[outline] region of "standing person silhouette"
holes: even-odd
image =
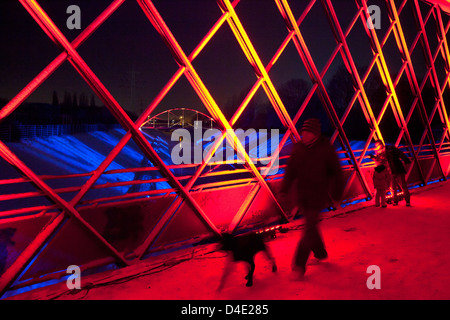
[[[383,148],[378,145],[375,150],[375,155],[368,155],[375,162],[376,166],[372,176],[373,180],[373,184],[376,192],[375,195],[375,206],[385,208],[387,207],[386,200],[386,193],[389,188],[391,184],[391,175],[389,167],[388,169],[388,164],[385,153]]]
[[[403,165],[402,160],[405,164],[409,164],[412,162],[410,160],[401,150],[394,146],[384,146],[383,142],[377,139],[375,142],[376,149],[380,149],[384,153],[390,168],[391,174],[391,185],[393,192],[393,204],[394,206],[398,205],[398,186],[402,189],[405,201],[407,206],[410,206],[410,193],[408,189],[405,176],[406,172],[405,166]]]
[[[306,225],[302,236],[297,246],[291,268],[302,277],[306,271],[306,266],[311,250],[317,259],[326,259],[328,255],[318,227],[320,212],[330,204],[330,195],[333,201],[340,201],[343,194],[344,184],[342,171],[338,157],[334,148],[321,133],[321,127],[319,119],[313,118],[305,121],[301,130],[301,141],[296,143],[288,163],[282,185],[281,193],[282,197],[286,197],[287,193],[293,188],[298,206],[305,219]]]

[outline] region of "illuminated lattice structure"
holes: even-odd
[[[191,53],[187,52],[166,22],[169,17],[159,12],[157,1],[137,0],[140,10],[159,34],[177,64],[177,69],[136,120],[132,120],[104,83],[80,54],[79,49],[122,6],[134,0],[115,0],[86,28],[71,43],[44,10],[33,0],[18,1],[62,52],[24,88],[0,110],[0,122],[9,116],[67,60],[114,116],[125,132],[94,170],[68,175],[39,174],[4,143],[0,142],[0,157],[21,175],[15,178],[0,177],[2,186],[1,205],[15,201],[19,206],[0,210],[0,228],[6,234],[11,229],[11,241],[0,284],[0,293],[64,275],[68,265],[79,265],[85,270],[112,264],[125,266],[145,258],[153,252],[219,235],[221,229],[226,228],[233,231],[275,223],[289,222],[294,218],[277,200],[276,191],[289,150],[285,146],[300,140],[299,129],[305,117],[319,112],[341,157],[347,176],[344,204],[371,198],[373,189],[368,178],[373,164],[366,160],[376,138],[400,146],[414,162],[408,171],[408,184],[415,186],[446,179],[449,171],[449,122],[446,107],[449,103],[450,54],[448,45],[449,15],[439,5],[419,0],[351,1],[318,0],[307,1],[267,0],[274,11],[269,13],[283,21],[285,33],[268,60],[256,46],[240,9],[256,4],[246,0],[217,0],[216,6],[218,17]],[[267,102],[267,117],[275,117],[282,136],[278,148],[267,166],[261,167],[254,164],[243,145],[235,141],[233,131],[219,139],[200,163],[176,166],[168,164],[159,146],[165,139],[150,138],[139,128],[157,113],[156,109],[181,79],[187,80],[206,112],[221,130],[235,129],[246,113],[257,95],[263,95]],[[195,62],[224,30],[231,31],[236,41],[232,44],[246,56],[246,66],[251,68],[255,80],[237,103],[231,116],[226,116],[211,89],[197,69]],[[291,70],[301,65],[308,81],[307,90],[299,103],[290,108],[277,82],[276,66],[283,60]],[[208,162],[224,139],[229,139],[246,160],[244,166],[211,166]],[[130,143],[148,160],[139,166],[113,169],[111,165]],[[343,66],[338,73],[348,86],[336,92],[350,91],[347,97],[340,99],[329,85],[330,70],[336,70],[336,60]],[[143,191],[137,188],[113,195],[87,197],[90,191],[127,186],[154,185],[161,185]],[[374,28],[368,8],[371,4],[378,6],[384,24],[382,28]],[[132,174],[126,181],[98,183],[101,177],[116,174]],[[316,29],[303,26],[316,19],[318,11],[325,18]],[[365,36],[355,50],[352,34],[356,28]],[[278,156],[281,172],[274,175],[267,174]],[[108,224],[115,221],[125,232],[108,232]],[[20,183],[33,186],[33,191],[13,192]],[[361,50],[368,52],[364,66],[359,65]],[[43,205],[27,201],[39,197],[48,200]],[[72,181],[78,182],[61,186],[54,181]],[[342,19],[341,11],[352,12],[348,19]],[[362,142],[358,148],[352,147],[353,139]],[[326,29],[329,37],[318,35]],[[258,47],[265,41],[258,38]],[[146,179],[138,173],[147,172]],[[331,49],[317,50],[317,46]]]

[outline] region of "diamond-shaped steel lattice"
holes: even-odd
[[[39,194],[50,200],[50,205],[31,208],[24,208],[0,212],[0,227],[6,227],[26,217],[27,222],[47,217],[46,223],[1,275],[0,288],[2,294],[13,286],[18,287],[43,280],[24,277],[33,264],[48,251],[42,249],[59,240],[58,235],[69,220],[81,227],[82,236],[89,235],[117,265],[127,265],[143,258],[150,249],[162,241],[168,232],[184,221],[180,216],[199,220],[209,235],[220,235],[221,225],[216,225],[212,216],[205,211],[204,201],[209,200],[199,194],[199,190],[213,190],[226,186],[243,192],[243,200],[234,208],[226,227],[233,231],[243,225],[250,207],[264,198],[272,207],[272,215],[284,223],[293,218],[278,201],[273,187],[282,175],[269,176],[266,170],[275,165],[273,159],[282,153],[288,140],[295,142],[300,140],[298,128],[307,112],[318,101],[332,129],[331,141],[340,148],[342,163],[348,178],[345,193],[347,202],[371,197],[371,186],[365,174],[371,165],[363,161],[374,139],[386,140],[381,125],[395,121],[399,133],[395,140],[413,159],[414,165],[408,169],[409,184],[424,185],[431,181],[448,177],[449,160],[445,157],[448,151],[450,125],[447,113],[445,96],[450,73],[450,56],[447,38],[450,22],[447,12],[442,11],[438,5],[419,0],[382,1],[381,13],[385,24],[381,29],[371,28],[371,18],[367,0],[354,0],[352,16],[342,20],[339,13],[344,1],[332,0],[313,0],[303,3],[303,8],[289,0],[274,0],[273,15],[279,15],[287,28],[286,36],[279,40],[280,46],[265,66],[239,14],[239,6],[248,0],[216,0],[221,15],[191,53],[186,53],[152,0],[136,0],[141,11],[159,34],[175,60],[178,69],[134,122],[85,61],[77,50],[114,13],[128,0],[115,0],[86,28],[70,43],[36,0],[18,0],[61,52],[46,68],[0,110],[0,122],[9,116],[66,61],[72,65],[125,131],[124,135],[94,171],[83,175],[88,178],[82,186],[74,189],[76,195],[67,202],[60,194],[61,190],[50,187],[48,177],[36,175],[4,142],[0,142],[0,156],[21,174],[21,178],[0,181],[2,185],[29,182],[38,190],[28,196]],[[131,254],[119,251],[81,211],[101,201],[82,201],[83,197],[89,192],[126,145],[134,142],[150,163],[146,169],[160,172],[155,180],[169,182],[170,188],[165,190],[164,204],[152,205],[159,212],[147,212],[155,217],[152,226],[131,250]],[[166,165],[154,147],[154,142],[148,140],[140,128],[154,113],[160,103],[183,77],[188,82],[197,95],[207,113],[222,131],[222,136],[201,163],[192,166],[193,172],[188,178],[174,175],[176,167]],[[242,51],[257,79],[239,103],[232,116],[228,119],[194,66],[194,62],[222,28],[229,28],[237,41],[235,45]],[[254,97],[262,91],[270,105],[270,109],[280,122],[284,134],[271,162],[265,170],[254,165],[244,147],[235,136],[233,132]],[[286,106],[274,81],[274,70],[278,62],[288,55],[288,50],[294,50],[311,84],[294,113]],[[245,165],[231,172],[229,176],[206,170],[215,150],[226,139],[245,157]],[[318,9],[326,20],[317,30],[326,29],[336,42],[326,44],[328,48],[334,48],[322,70],[318,69],[316,58],[311,52],[315,52],[317,44],[310,40],[316,36],[304,23]],[[351,84],[351,94],[345,100],[345,106],[338,110],[325,80],[332,65],[342,61]],[[352,47],[352,33],[355,29],[364,30],[369,63],[363,70],[358,64],[358,54]],[[364,125],[370,134],[363,137],[362,149],[352,149],[349,130],[355,125]],[[406,40],[402,18],[406,10],[411,10],[417,29],[413,42]],[[426,63],[425,79],[418,79],[412,57],[414,50],[422,50]],[[413,116],[421,121],[424,131],[418,144],[413,144],[408,125]],[[394,44],[402,63],[398,72],[388,68],[391,51],[386,49],[387,43]],[[402,105],[399,96],[399,83],[406,78],[412,96],[411,105]],[[378,101],[369,93],[373,78],[378,79],[386,100]],[[433,106],[426,105],[421,95],[427,82],[431,83],[435,102]],[[120,198],[109,206],[125,205],[142,194],[133,194]],[[218,182],[206,185],[201,182],[201,177],[215,175],[221,176]],[[152,191],[143,194],[150,202],[154,197],[160,199],[163,192]],[[0,195],[0,202],[27,196],[20,194]],[[88,262],[88,267],[111,263],[111,259]],[[247,174],[242,185],[231,176],[237,173]],[[437,40],[437,48],[430,48],[429,37]],[[350,123],[356,113],[364,123]],[[444,70],[437,69],[437,58],[444,66]],[[432,125],[441,127],[437,137]],[[444,72],[446,77],[441,82],[438,75]],[[21,278],[25,284],[16,284]],[[106,203],[113,199],[100,199]],[[137,168],[127,168],[133,173]],[[58,271],[48,269],[47,273]]]

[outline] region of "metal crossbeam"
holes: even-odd
[[[442,177],[445,179],[445,174],[444,174],[439,155],[431,128],[430,123],[420,91],[416,75],[406,43],[395,4],[392,0],[388,0],[387,3],[389,9],[391,22],[394,26],[394,33],[398,47],[403,59],[406,63],[406,71],[412,92],[417,100],[419,108],[421,119],[428,137],[431,142],[433,152],[435,159],[438,163],[438,167]],[[416,104],[411,107],[412,111]],[[430,173],[433,169],[433,165],[430,170]],[[424,180],[426,184],[428,179]]]
[[[180,213],[183,204],[189,205],[200,221],[215,235],[220,236],[220,231],[193,197],[194,187],[201,177],[208,177],[203,172],[225,138],[245,161],[243,172],[250,173],[252,178],[248,180],[252,187],[237,212],[233,213],[228,227],[229,231],[235,231],[246,216],[259,193],[264,191],[277,207],[281,220],[286,223],[289,219],[268,183],[267,177],[289,138],[295,143],[301,140],[296,126],[311,103],[313,96],[317,95],[335,131],[331,138],[332,144],[337,138],[344,150],[351,172],[344,191],[345,195],[357,179],[366,198],[371,198],[371,189],[363,171],[363,162],[374,138],[384,140],[380,124],[385,117],[386,110],[390,107],[400,130],[396,145],[404,139],[413,159],[422,184],[428,183],[437,167],[440,179],[446,180],[450,167],[444,168],[443,154],[447,155],[450,136],[450,125],[443,93],[450,84],[450,54],[447,38],[450,21],[444,22],[442,9],[435,3],[425,16],[419,4],[421,0],[385,1],[390,23],[383,37],[367,24],[370,19],[367,0],[354,0],[357,9],[345,31],[335,10],[337,4],[330,0],[319,0],[336,44],[322,71],[318,70],[300,27],[318,1],[312,0],[308,2],[299,17],[295,17],[287,0],[273,0],[286,26],[287,34],[268,64],[264,66],[235,8],[242,0],[216,0],[221,15],[188,57],[151,0],[136,0],[140,8],[168,47],[179,67],[153,100],[134,123],[76,50],[92,35],[127,0],[111,0],[111,4],[70,43],[36,0],[18,0],[34,20],[62,52],[0,110],[0,123],[8,117],[66,61],[70,63],[109,110],[126,132],[96,169],[92,172],[68,176],[38,176],[2,142],[0,142],[0,157],[7,161],[22,177],[17,179],[0,180],[1,185],[26,182],[34,185],[37,191],[18,194],[0,195],[0,201],[5,201],[42,196],[50,200],[51,205],[0,212],[0,227],[3,221],[12,222],[24,215],[30,220],[45,216],[50,220],[0,278],[0,296],[14,284],[33,263],[69,219],[74,221],[87,231],[114,261],[121,266],[136,262],[148,252]],[[130,141],[134,140],[140,150],[156,166],[151,168],[163,176],[155,181],[166,181],[172,186],[165,193],[175,192],[176,196],[143,240],[133,251],[136,260],[130,260],[134,255],[128,256],[128,260],[79,214],[77,206],[104,201],[137,197],[139,193],[91,201],[81,201],[93,187],[106,187],[95,184]],[[182,77],[186,78],[215,122],[220,125],[222,132],[200,164],[189,166],[195,170],[191,176],[177,177],[171,172],[172,166],[166,165],[139,129]],[[256,80],[229,120],[225,116],[192,64],[221,28],[229,27],[238,42],[238,48],[244,53],[256,76]],[[260,88],[264,91],[285,132],[268,165],[258,169],[232,130]],[[269,72],[286,50],[289,44],[293,44],[312,84],[311,88],[293,117],[288,113]],[[354,93],[340,119],[330,98],[324,78],[339,53],[352,82]],[[363,24],[373,56],[364,76],[360,76],[347,38],[360,18]],[[357,101],[370,132],[359,157],[355,156],[344,128]],[[364,86],[374,68],[378,70],[387,96],[376,118],[370,100]],[[387,66],[384,46],[393,34],[402,60],[400,71],[395,78]],[[418,30],[410,49],[406,43],[404,29],[399,18],[409,1]],[[398,100],[397,85],[405,73],[414,98],[405,118],[403,113],[406,107]],[[411,55],[418,44],[423,51],[427,67],[424,79],[419,83]],[[419,145],[414,145],[409,133],[408,124],[416,111],[420,116],[424,129]],[[81,186],[62,188],[51,188],[45,180],[75,177],[87,177],[87,181]],[[421,95],[429,79],[434,89],[435,102],[429,114]],[[426,25],[434,22],[438,41],[436,51],[432,52],[429,43]],[[430,125],[438,114],[444,131],[438,143]],[[440,84],[435,64],[439,55],[444,61],[445,80]],[[431,152],[432,163],[426,169],[422,167],[421,160],[426,152]],[[69,202],[62,199],[60,193],[77,193]],[[145,184],[145,180],[135,180],[133,184]],[[119,182],[110,186],[118,186],[125,183]],[[223,182],[214,184],[219,187]]]
[[[376,63],[386,89],[388,96],[387,100],[390,104],[399,128],[403,131],[406,138],[406,141],[410,151],[417,166],[422,181],[425,185],[425,178],[418,160],[418,157],[413,145],[412,141],[407,128],[407,125],[404,118],[403,113],[395,88],[390,72],[387,66],[386,60],[379,41],[374,29],[365,28],[366,32],[372,44],[372,49],[376,53],[377,57]],[[358,6],[364,8],[362,17],[363,23],[365,23],[370,20],[369,11],[366,2],[361,0],[357,0]]]
[[[301,58],[313,82],[318,84],[319,95],[323,105],[332,123],[338,131],[341,144],[346,150],[350,157],[353,167],[362,183],[363,189],[368,196],[370,196],[370,189],[364,176],[361,171],[346,135],[334,109],[322,79],[313,60],[308,48],[298,27],[288,4],[285,0],[275,0],[279,10],[285,20],[287,28],[292,31],[294,31],[295,36],[294,39],[294,43]]]

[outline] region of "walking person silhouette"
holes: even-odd
[[[391,175],[390,171],[384,150],[379,144],[376,144],[375,155],[369,155],[369,157],[375,162],[376,166],[372,175],[374,188],[375,188],[375,206],[378,207],[387,208],[386,193],[387,192],[391,183]]]
[[[317,259],[326,259],[328,255],[318,226],[320,212],[330,204],[330,198],[335,201],[340,201],[343,195],[344,183],[342,169],[336,151],[327,138],[322,135],[320,120],[315,118],[305,120],[301,130],[301,141],[295,144],[293,151],[289,159],[282,184],[281,193],[282,197],[286,197],[289,191],[293,189],[298,207],[302,213],[306,223],[302,236],[297,246],[292,263],[293,272],[298,272],[302,277],[306,271],[306,265],[311,251]]]

